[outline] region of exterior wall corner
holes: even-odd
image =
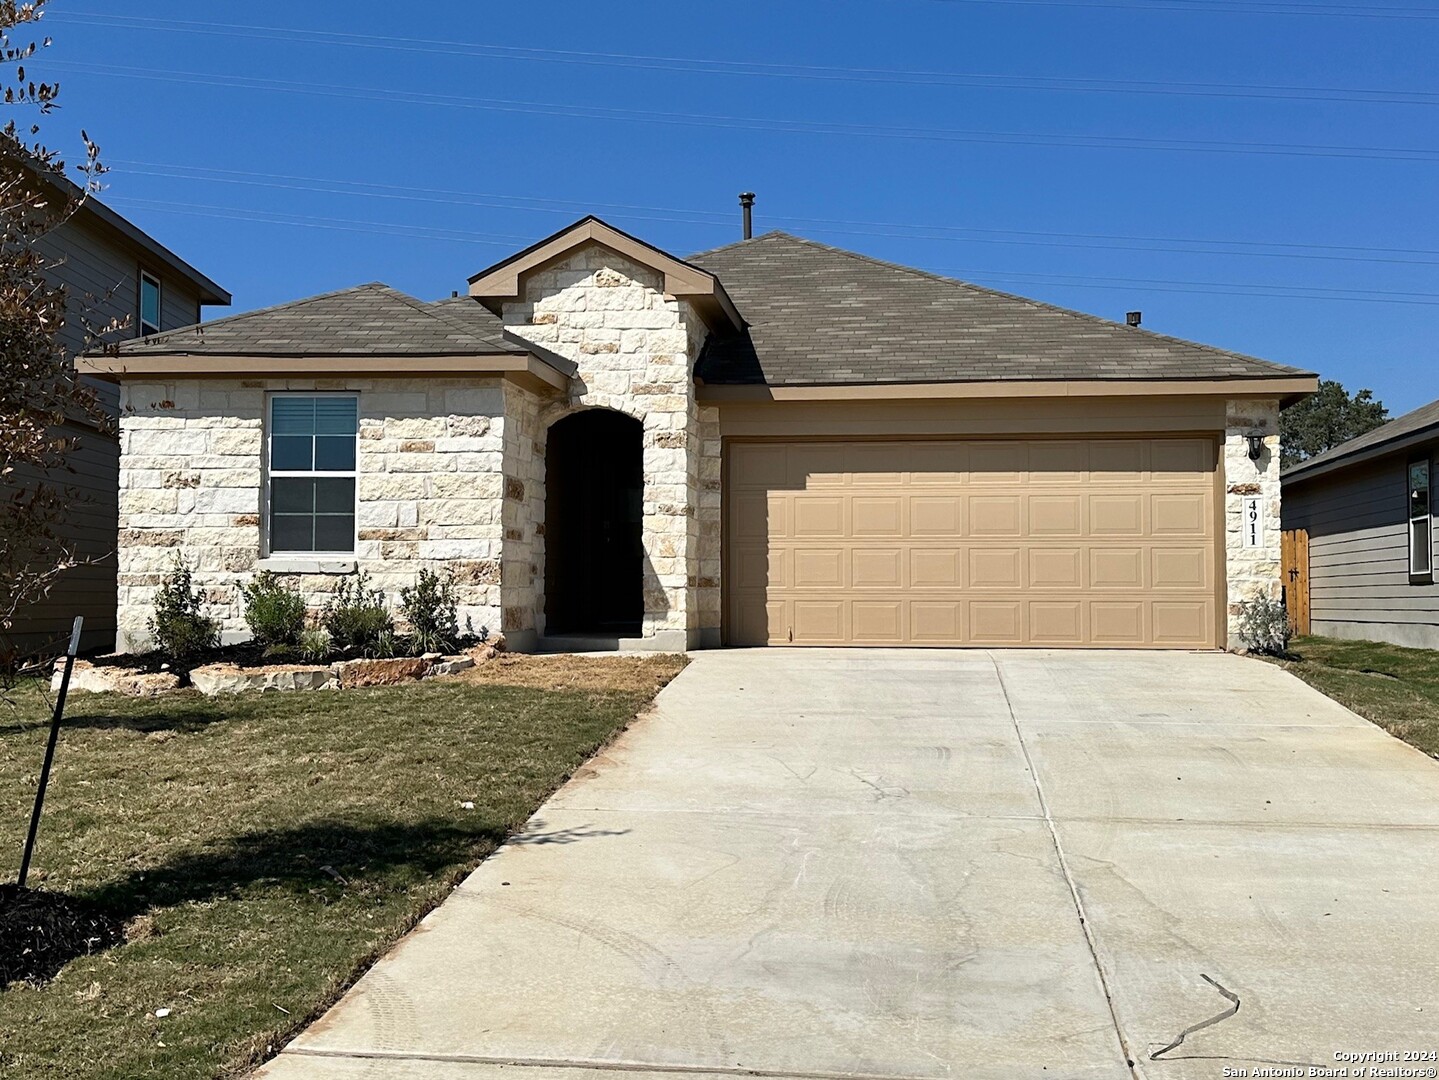
[[[1223,483],[1227,648],[1241,648],[1238,631],[1244,603],[1258,598],[1281,599],[1283,592],[1281,565],[1281,512],[1279,402],[1274,399],[1234,399],[1226,402],[1224,438],[1220,463]],[[1260,518],[1256,541],[1245,520],[1247,500],[1259,498]],[[1249,457],[1249,438],[1252,434],[1262,437],[1264,447],[1257,461]]]

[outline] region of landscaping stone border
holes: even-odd
[[[195,668],[189,673],[192,687],[208,697],[254,691],[293,691],[354,688],[391,685],[457,674],[476,665],[476,656],[469,654],[452,655],[428,654],[420,658],[366,659],[343,660],[327,665],[281,664],[244,668],[227,661]],[[96,665],[87,661],[76,661],[70,684],[70,691],[115,693],[139,697],[151,697],[180,688],[180,676],[170,672],[148,673],[127,667]],[[51,684],[52,691],[59,691],[64,661],[57,661]],[[483,659],[493,658],[498,652],[493,646],[481,646],[474,651]]]

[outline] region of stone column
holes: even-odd
[[[1225,549],[1226,555],[1228,648],[1242,648],[1237,633],[1243,603],[1256,598],[1278,599],[1282,596],[1281,555],[1281,512],[1279,404],[1275,399],[1233,400],[1226,403],[1226,427],[1222,458],[1225,498]],[[1259,547],[1245,546],[1244,507],[1246,498],[1260,497],[1263,517]],[[1258,460],[1250,459],[1248,435],[1263,435],[1263,450]]]

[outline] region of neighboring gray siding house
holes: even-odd
[[[1311,629],[1316,634],[1351,639],[1380,640],[1408,646],[1439,648],[1439,585],[1435,584],[1434,472],[1439,458],[1439,404],[1438,400],[1282,473],[1284,529],[1301,529],[1309,532]]]
[[[87,199],[69,221],[42,239],[38,247],[52,262],[51,280],[67,289],[67,319],[60,336],[68,353],[76,356],[86,345],[85,325],[98,326],[117,319],[124,323],[120,338],[134,338],[199,322],[205,305],[229,305],[231,294],[94,197]],[[76,492],[62,535],[87,562],[62,575],[45,601],[20,614],[12,637],[22,651],[43,649],[67,634],[76,614],[85,617],[84,648],[112,646],[116,631],[116,557],[118,514],[119,445],[116,437],[84,423],[70,423],[64,430],[80,442],[71,459],[75,472],[53,479]],[[108,411],[117,416],[120,396],[113,383],[93,381]],[[35,481],[34,475],[17,477],[21,486]],[[71,187],[65,194],[76,198],[79,189]]]

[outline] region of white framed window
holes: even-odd
[[[310,393],[275,393],[269,396],[266,441],[265,499],[266,554],[307,553],[353,555],[356,538],[358,395],[351,393]]]
[[[1426,584],[1433,582],[1433,540],[1430,460],[1425,459],[1410,462],[1408,468],[1409,564],[1411,583]]]
[[[161,331],[161,283],[158,277],[146,271],[141,270],[139,284],[138,319],[140,336],[148,336]]]

